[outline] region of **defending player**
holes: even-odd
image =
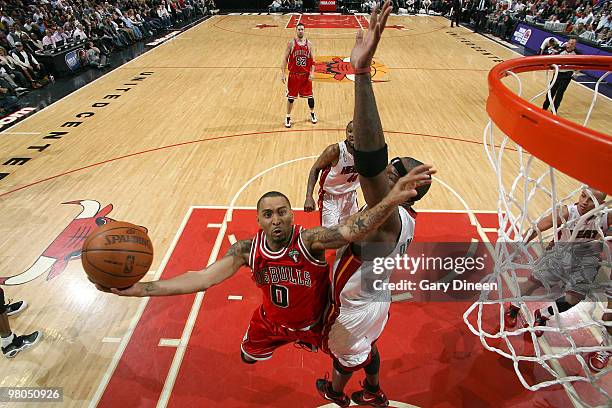
[[[354,167],[353,126],[352,120],[346,127],[346,140],[329,146],[324,150],[311,168],[308,179],[306,198],[303,209],[307,212],[316,210],[313,195],[314,185],[321,170],[320,186],[318,204],[321,217],[321,225],[327,227],[337,224],[358,211],[357,198],[357,190],[359,186],[358,175]]]
[[[429,184],[418,188],[418,194],[398,206],[381,226],[360,239],[346,246],[337,252],[332,275],[332,302],[326,317],[323,342],[323,347],[333,358],[332,381],[326,377],[316,380],[316,387],[322,397],[346,408],[351,402],[343,390],[355,370],[363,368],[366,374],[363,389],[352,394],[352,399],[357,405],[387,406],[389,402],[379,385],[380,355],[375,343],[386,325],[391,298],[389,290],[376,291],[371,283],[375,279],[387,282],[395,268],[389,268],[376,275],[373,270],[373,259],[381,257],[393,257],[404,254],[413,237],[416,224],[416,213],[411,209],[414,202],[422,198],[429,188]],[[355,92],[354,129],[355,163],[367,207],[371,208],[378,204],[402,176],[419,168],[420,162],[411,158],[396,158],[389,162],[385,141],[372,87],[370,71],[371,61],[392,8],[391,1],[387,0],[378,14],[378,6],[373,9],[367,33],[358,32],[356,42],[351,54],[351,63],[355,70]]]

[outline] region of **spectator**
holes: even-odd
[[[551,55],[558,54],[561,50],[561,42],[554,37],[550,37],[546,39],[545,39],[542,44],[540,48],[540,54],[543,55]]]
[[[598,43],[605,43],[605,38],[610,34],[610,30],[607,28],[602,29],[597,35],[596,40]]]
[[[53,38],[56,45],[63,45],[67,43],[68,41],[68,37],[64,32],[63,28],[61,26],[57,26],[54,33],[52,37]]]
[[[596,35],[594,30],[593,29],[592,25],[589,24],[584,32],[581,33],[579,37],[589,41],[593,41],[593,43],[596,39]]]
[[[5,11],[0,10],[0,21],[6,28],[10,27],[14,24],[14,20],[9,16],[8,16],[3,12]]]
[[[162,22],[166,29],[172,26],[170,15],[165,7],[161,4],[160,4],[157,9],[157,15]]]
[[[281,4],[280,0],[273,0],[271,4],[268,6],[269,10],[269,12],[276,12],[280,11],[282,5]]]
[[[584,26],[584,23],[580,22],[582,23],[579,23],[575,26],[574,27],[570,34],[570,35],[575,36],[579,36],[586,30]]]
[[[45,36],[42,41],[44,49],[55,49],[56,47],[56,42],[50,30],[46,30],[45,35]]]
[[[20,34],[21,31],[17,32],[18,25],[14,24],[13,25],[9,27],[9,33],[6,37],[11,47],[14,47],[16,42],[20,42],[21,41]]]
[[[89,41],[85,49],[86,51],[86,59],[88,64],[97,68],[100,69],[108,66],[107,61],[107,56],[101,53],[100,49],[94,46],[93,42]]]
[[[5,48],[0,47],[0,64],[16,83],[23,87],[27,86],[28,84],[34,89],[40,88],[41,86],[38,82],[34,81],[32,77],[28,74],[22,70],[22,69],[10,55],[8,55]]]
[[[24,50],[22,43],[18,42],[15,47],[11,55],[17,65],[21,66],[23,70],[27,71],[32,78],[43,79],[47,75],[45,67],[36,60],[33,55]],[[52,76],[50,79],[53,80]]]
[[[85,40],[88,38],[86,33],[85,33],[83,25],[79,24],[78,24],[72,34],[72,37],[77,40]]]
[[[5,67],[0,65],[0,81],[3,81],[0,85],[1,87],[9,89],[14,93],[19,96],[24,93],[28,92],[27,88],[21,86],[16,83],[13,77]]]

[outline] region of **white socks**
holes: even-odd
[[[4,347],[5,347],[11,344],[12,343],[15,336],[12,332],[8,337],[2,337],[1,340],[1,346]]]

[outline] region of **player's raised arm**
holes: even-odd
[[[308,176],[306,197],[304,205],[304,210],[307,212],[311,212],[315,210],[315,202],[313,198],[314,187],[316,183],[320,171],[332,165],[339,158],[340,150],[338,145],[336,142],[335,144],[328,146],[321,154],[311,168]]]
[[[251,250],[252,240],[244,240],[237,242],[231,246],[223,258],[201,271],[190,271],[170,279],[147,282],[139,282],[124,290],[111,289],[113,293],[122,296],[133,296],[137,297],[154,296],[167,296],[194,293],[202,291],[220,283],[234,275],[242,266],[248,264],[249,255]]]
[[[409,174],[399,179],[391,191],[373,207],[355,214],[350,217],[342,223],[332,227],[318,227],[307,230],[302,233],[302,240],[307,247],[314,252],[339,248],[349,243],[361,240],[378,227],[396,210],[398,205],[416,196],[417,192],[417,187],[431,183],[431,175],[436,172],[431,165],[421,165],[411,170]]]
[[[372,60],[388,17],[392,9],[391,1],[387,0],[381,8],[375,7],[370,18],[369,28],[367,32],[359,31],[351,55],[351,63],[356,70],[355,81],[355,102],[353,122],[354,130],[355,163],[360,176],[361,187],[368,206],[374,206],[386,195],[390,188],[385,170],[388,163],[387,150],[382,127],[372,87],[370,68]]]

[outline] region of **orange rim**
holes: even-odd
[[[519,58],[506,61],[495,66],[488,75],[489,95],[487,102],[487,112],[497,127],[527,151],[556,169],[599,190],[612,194],[612,178],[609,171],[612,160],[612,136],[582,126],[537,107],[513,92],[502,83],[501,79],[509,75],[508,70],[516,73],[551,69],[552,64],[559,65],[560,69],[612,71],[612,56],[569,56],[539,56]]]

